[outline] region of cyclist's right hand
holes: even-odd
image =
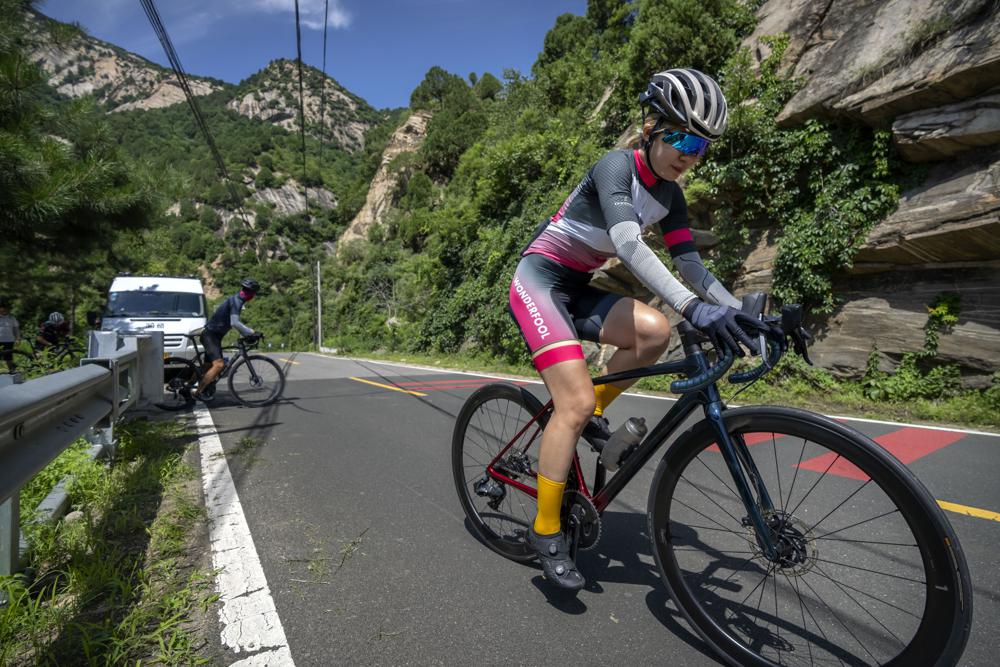
[[[686,306],[682,314],[693,326],[707,336],[715,348],[721,353],[728,349],[736,356],[746,356],[739,344],[740,342],[755,354],[760,354],[759,342],[747,332],[756,332],[761,326],[761,322],[739,310],[728,306],[708,304],[696,298]]]

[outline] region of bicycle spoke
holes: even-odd
[[[867,647],[851,630],[840,617],[812,587],[804,578],[803,583],[812,591],[814,595],[829,611],[833,616],[841,625],[871,658],[878,664],[881,662],[871,653]]]
[[[717,502],[695,484],[689,480],[682,476],[681,479],[685,481],[726,514],[738,524],[742,523],[738,519],[724,508]]]
[[[855,527],[884,517],[899,512],[899,508],[894,508],[894,509],[879,515],[850,525],[824,534],[824,535],[818,536],[814,539],[823,539],[829,536]]]
[[[868,480],[854,491],[846,498],[823,517],[809,528],[805,533],[810,533],[831,515],[846,503],[869,484],[871,481],[871,477]]]
[[[791,503],[795,485],[800,468],[804,455],[805,446],[807,441],[805,438],[802,438],[802,445],[795,468],[795,470],[790,488],[787,502],[782,501],[782,512]]]
[[[815,569],[819,572],[822,577],[837,585],[846,587],[877,602],[893,608],[920,621],[920,616],[880,598],[875,596],[868,592],[849,585],[830,576],[817,565]]]
[[[832,564],[851,569],[857,570],[901,580],[907,581],[925,586],[927,582],[902,576],[870,569],[829,560],[815,557],[814,561]]]
[[[717,474],[702,460],[700,456],[694,459],[701,463],[704,468],[711,474],[729,491],[732,497],[739,497],[737,492],[732,488]]]

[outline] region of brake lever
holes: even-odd
[[[791,333],[794,351],[801,356],[808,365],[814,365],[810,359],[808,354],[807,345],[808,341],[812,339],[812,336],[804,327],[800,326]]]

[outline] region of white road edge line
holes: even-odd
[[[357,357],[337,356],[312,352],[305,352],[310,355],[328,359],[339,359],[353,361],[361,361],[390,366],[398,366],[418,369],[441,373],[458,374],[504,380],[511,380],[515,378],[437,368],[397,362],[388,362]],[[846,416],[827,415],[833,419],[894,426],[904,426],[935,430],[993,437],[1000,437],[999,433],[986,432],[967,429],[896,422]],[[675,398],[627,392],[624,395],[653,400],[677,401]],[[537,384],[544,384],[540,381],[524,378],[516,378],[521,381]],[[730,407],[740,407],[735,404],[731,404]]]
[[[200,403],[195,410],[199,439],[204,497],[208,517],[213,566],[216,571],[215,587],[220,596],[220,619],[222,647],[235,653],[248,652],[252,655],[228,664],[234,667],[263,667],[269,665],[294,666],[287,640],[266,580],[210,411]]]

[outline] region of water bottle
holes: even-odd
[[[637,445],[647,433],[647,429],[644,418],[631,417],[622,424],[611,436],[602,450],[601,459],[602,463],[606,469],[613,472],[617,470],[624,454]]]

